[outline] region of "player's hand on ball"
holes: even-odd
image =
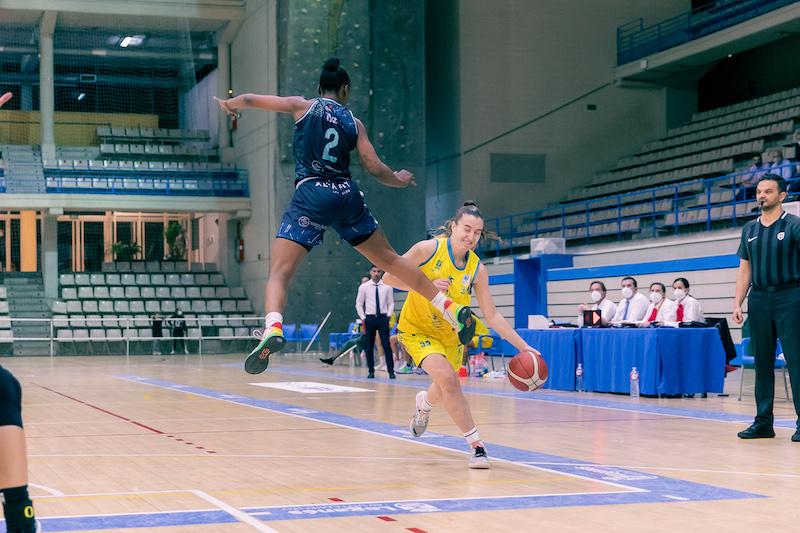
[[[416,186],[413,173],[407,170],[404,169],[394,172],[396,179],[400,182],[402,187]]]

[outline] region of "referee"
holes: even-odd
[[[748,316],[755,363],[755,396],[757,411],[754,424],[737,434],[741,439],[771,438],[775,436],[773,428],[774,370],[777,335],[781,342],[789,371],[795,410],[798,415],[798,428],[790,440],[800,443],[800,323],[800,218],[783,211],[782,203],[786,196],[786,182],[781,176],[769,173],[760,178],[757,184],[756,196],[762,215],[744,226],[738,252],[740,263],[737,278],[733,319],[738,325],[743,322],[742,303],[750,288]]]

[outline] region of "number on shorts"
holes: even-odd
[[[330,150],[338,145],[339,138],[339,134],[335,128],[330,128],[325,132],[324,137],[327,139],[332,139],[325,145],[323,153],[322,158],[323,159],[334,163],[337,162],[337,157],[330,154]]]
[[[420,341],[420,347],[425,348],[423,347],[427,347],[431,345],[431,342],[427,340],[423,340],[425,341]]]

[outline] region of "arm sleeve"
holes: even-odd
[[[744,229],[743,229],[737,254],[739,258],[746,260],[750,260],[746,239],[747,239],[747,227],[746,225]]]
[[[612,321],[615,317],[617,310],[617,305],[610,301],[606,299],[607,305],[601,306],[601,317],[603,322],[608,323]],[[603,310],[602,307],[606,307]]]

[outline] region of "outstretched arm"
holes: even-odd
[[[480,264],[473,286],[479,306],[485,317],[484,321],[502,337],[511,343],[515,348],[521,352],[532,352],[539,355],[539,352],[530,346],[523,340],[495,307],[489,288],[488,277],[488,272],[484,265]]]
[[[410,185],[417,186],[412,173],[404,169],[394,172],[380,159],[368,137],[366,129],[361,121],[356,119],[358,130],[357,148],[363,167],[380,183],[389,187],[400,188],[408,187]]]
[[[415,265],[420,265],[431,257],[436,249],[436,240],[430,239],[431,240],[422,241],[415,243],[402,257],[409,259]],[[386,272],[383,278],[384,283],[396,289],[407,291],[412,290],[408,286],[395,276],[388,272]]]
[[[235,115],[239,110],[252,108],[275,112],[287,113],[292,114],[295,120],[299,119],[308,109],[312,103],[312,101],[299,96],[292,96],[286,97],[271,95],[263,95],[247,93],[228,99],[220,99],[215,96],[213,100],[217,101],[221,109],[230,115]]]

